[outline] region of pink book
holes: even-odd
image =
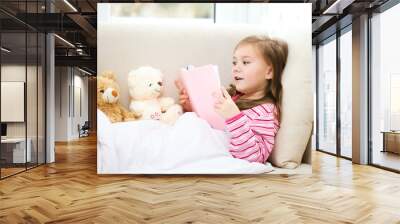
[[[184,86],[188,94],[192,107],[193,111],[201,118],[207,121],[213,128],[223,130],[225,126],[225,120],[220,115],[215,112],[214,107],[215,98],[212,95],[213,92],[221,93],[220,87],[221,89],[220,78],[217,65],[207,65],[199,67],[189,67],[189,69],[181,69],[181,79]]]

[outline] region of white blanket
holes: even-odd
[[[148,121],[137,121],[117,123],[112,124],[104,114],[98,110],[98,148],[98,174],[111,174],[115,173],[124,174],[254,174],[268,172],[274,170],[270,164],[251,163],[244,160],[232,158],[228,150],[228,136],[225,132],[213,129],[210,126],[207,122],[197,117],[195,113],[186,113],[181,116],[173,126],[166,125],[158,121],[146,120]]]

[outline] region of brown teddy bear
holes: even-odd
[[[97,108],[103,112],[109,118],[112,123],[125,121],[129,121],[136,120],[136,113],[130,112],[119,103],[119,97],[120,91],[118,83],[116,81],[116,77],[114,73],[110,71],[106,71],[97,77]]]

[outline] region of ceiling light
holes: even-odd
[[[69,0],[64,0],[64,1],[73,11],[78,12],[78,10],[69,2],[67,1]]]
[[[84,73],[89,75],[93,75],[93,74],[89,72],[78,67],[78,71],[79,70]]]
[[[1,47],[1,51],[3,51],[7,53],[10,53],[12,51],[4,47]]]
[[[74,48],[75,48],[75,45],[74,45],[65,39],[60,36],[56,34],[53,35],[55,36],[62,41],[68,45]]]

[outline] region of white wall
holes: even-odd
[[[67,67],[56,67],[55,100],[55,127],[56,125],[55,141],[69,141],[78,138],[78,124],[83,125],[84,122],[88,120],[88,81],[87,77],[83,77],[81,72],[75,68]],[[81,105],[82,113],[79,110],[79,105]]]
[[[68,94],[69,90],[70,79],[67,67],[56,67],[55,70],[55,141],[68,141],[68,128],[69,106],[68,102],[69,98]]]
[[[25,65],[2,65],[1,68],[1,81],[19,81],[23,82],[27,81],[25,79],[26,69]],[[7,123],[7,136],[10,137],[25,137],[25,123],[23,122],[9,122],[11,123]],[[32,70],[34,68],[28,66],[28,72]],[[7,110],[7,108],[1,108],[1,110]]]
[[[216,24],[263,24],[268,34],[283,33],[292,32],[293,21],[298,21],[300,25],[304,19],[303,10],[308,7],[310,3],[299,4],[283,3],[276,4],[254,3],[239,4],[235,3],[216,3]]]
[[[77,128],[78,124],[83,125],[85,121],[88,121],[88,79],[89,78],[80,76],[81,73],[76,74],[77,70],[75,70],[74,81],[73,86],[74,84],[74,93],[73,91],[74,96],[72,96],[74,100],[74,107],[72,111],[72,115],[71,126],[72,127],[71,134],[74,138],[78,138],[79,136],[78,130]]]

